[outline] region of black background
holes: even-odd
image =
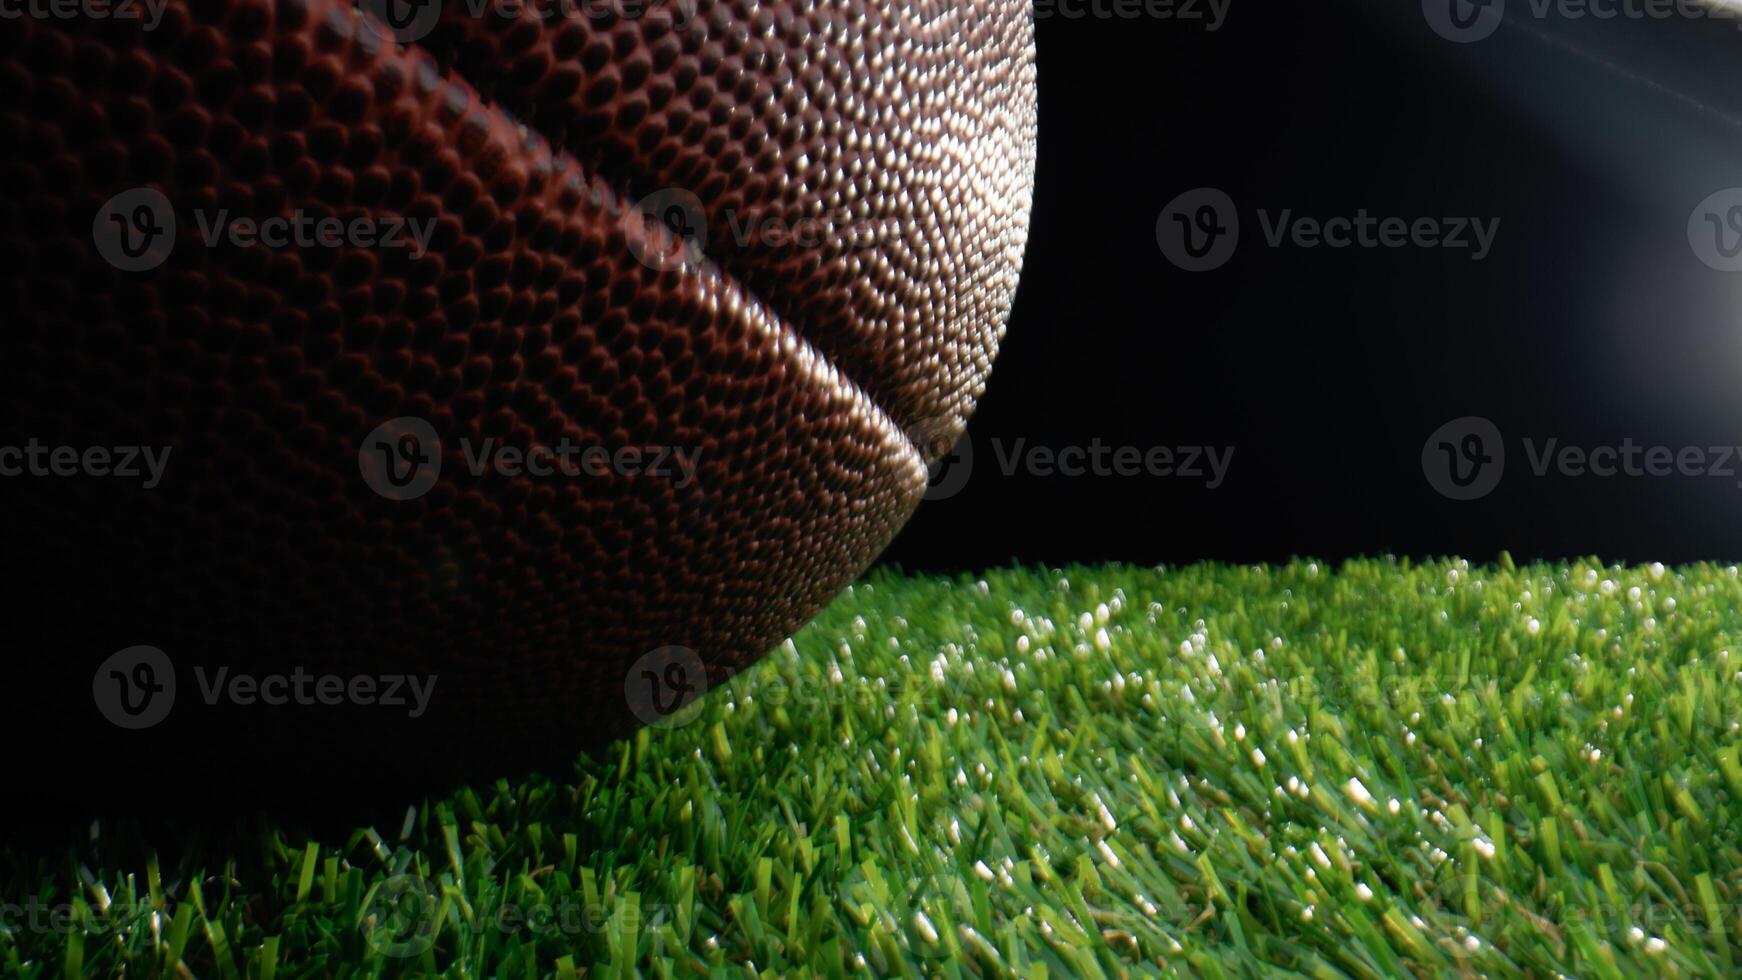
[[[970,435],[972,472],[959,493],[926,503],[884,558],[909,569],[970,569],[1011,562],[1257,560],[1373,554],[1551,557],[1594,555],[1618,561],[1721,559],[1742,553],[1742,461],[1730,477],[1534,476],[1523,440],[1536,444],[1708,446],[1742,443],[1742,273],[1710,270],[1689,246],[1688,217],[1708,194],[1742,184],[1742,99],[1731,93],[1742,60],[1736,19],[1575,19],[1513,0],[1500,30],[1480,42],[1456,45],[1435,34],[1417,0],[1292,4],[1234,0],[1220,29],[1183,17],[1042,17],[1037,23],[1041,103],[1037,193],[1023,280],[1005,344]],[[1492,254],[1473,262],[1469,250],[1267,247],[1257,211],[1308,216],[1476,217],[1501,220]],[[1085,446],[1095,439],[1109,445],[1235,447],[1223,486],[1178,477],[1003,474],[994,445]],[[1200,186],[1225,190],[1240,209],[1240,248],[1223,268],[1197,274],[1176,269],[1157,246],[1156,219],[1174,196]],[[1423,444],[1442,423],[1471,414],[1492,420],[1505,438],[1505,472],[1495,492],[1467,503],[1440,496],[1423,475]]]

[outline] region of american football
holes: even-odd
[[[108,16],[0,20],[0,439],[8,565],[12,659],[23,671],[0,715],[55,720],[67,754],[129,760],[125,776],[159,786],[190,770],[242,781],[263,757],[275,771],[363,772],[387,780],[511,769],[662,721],[781,642],[864,570],[912,513],[985,387],[1019,278],[1033,187],[1036,73],[1030,11],[1021,0],[598,1],[439,0],[354,6],[335,0],[160,0],[107,7]]]
[[[1247,4],[1221,0],[0,0],[0,721],[8,737],[0,820],[0,974],[8,977],[485,978],[1742,977],[1742,196],[1736,0],[1444,0]]]

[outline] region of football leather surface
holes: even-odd
[[[159,0],[136,16],[0,19],[0,446],[37,449],[1,478],[11,674],[0,710],[45,740],[35,760],[48,767],[83,752],[129,759],[144,786],[353,770],[395,780],[556,759],[649,721],[635,690],[675,676],[696,693],[744,668],[803,624],[875,559],[926,494],[929,465],[951,447],[984,389],[1012,301],[1027,235],[1036,127],[1032,23],[1026,0],[563,3],[465,0],[359,8],[332,0]],[[236,703],[229,681],[289,675],[436,678],[422,714],[377,703]],[[135,730],[105,716],[103,686],[137,702],[173,681],[173,709]],[[585,473],[539,473],[500,462],[540,447],[596,448]],[[275,218],[323,229],[269,244],[228,234]],[[121,650],[160,650],[170,674],[103,669]],[[80,453],[69,473],[54,471],[61,446]],[[139,476],[117,472],[131,448]]]

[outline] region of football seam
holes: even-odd
[[[919,472],[921,484],[930,480],[926,455],[901,421],[864,383],[848,374],[837,358],[793,325],[790,318],[723,265],[697,246],[698,267],[711,273],[730,292],[743,298],[749,306],[765,314],[784,355],[794,358],[809,382],[821,386],[833,384],[847,388],[855,405],[868,408],[880,433],[899,447]],[[583,171],[578,160],[564,147],[490,98],[457,68],[445,68],[423,44],[414,42],[403,47],[412,50],[451,84],[462,85],[484,112],[494,114],[522,133],[532,135],[551,151],[551,163],[559,169],[571,168],[582,180],[605,187],[622,214],[636,213],[616,190],[620,184],[612,182],[610,174]],[[393,37],[389,26],[377,22],[375,29],[383,37]],[[678,272],[685,277],[693,275],[687,262]],[[357,14],[375,22],[373,13],[360,9]]]

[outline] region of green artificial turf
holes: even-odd
[[[262,822],[159,860],[129,825],[100,824],[91,843],[53,853],[0,852],[1,970],[26,975],[360,976],[443,973],[458,976],[694,975],[708,972],[1231,976],[1711,976],[1742,970],[1742,584],[1735,567],[1623,568],[1588,562],[1516,568],[1376,560],[1333,566],[1011,569],[957,580],[873,575],[762,664],[711,695],[689,725],[643,732],[557,781],[485,785],[418,805],[405,823],[309,840]]]

